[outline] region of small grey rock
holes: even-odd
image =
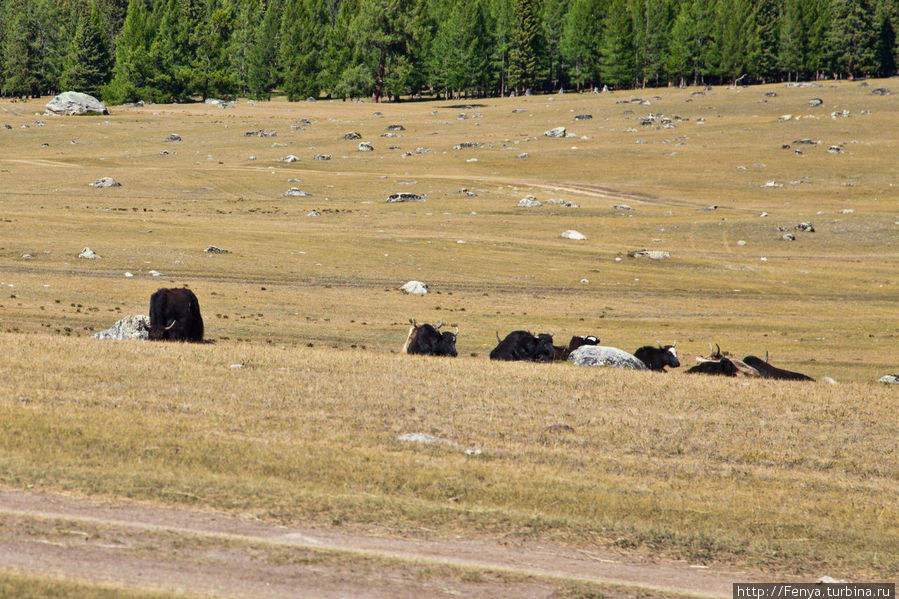
[[[203,250],[205,253],[222,254],[229,253],[229,251],[218,247],[213,245],[211,245]]]
[[[411,280],[401,286],[401,290],[408,294],[415,295],[424,295],[428,294],[428,285],[420,281],[415,280]]]
[[[101,255],[99,255],[88,247],[85,247],[80,253],[78,257],[86,259],[99,259]]]
[[[878,382],[888,384],[895,384],[899,385],[899,374],[888,374],[878,379]]]
[[[118,187],[122,185],[110,177],[103,177],[89,184],[89,186],[97,188],[101,188]]]
[[[181,142],[182,140],[181,136],[179,134],[173,133],[166,137],[165,141],[168,142]]]
[[[567,136],[567,132],[565,127],[560,126],[546,131],[544,132],[544,136],[554,138],[563,138]]]
[[[348,132],[350,133],[346,133],[343,137],[344,140],[354,140],[361,139],[361,135],[356,132]]]
[[[360,142],[358,145],[358,149],[359,151],[368,152],[373,151],[374,148],[370,142]]]

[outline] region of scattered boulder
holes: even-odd
[[[70,91],[62,93],[54,97],[46,106],[46,110],[47,114],[61,115],[109,114],[106,106],[94,97],[83,93]]]
[[[452,149],[456,150],[476,148],[480,148],[484,147],[484,143],[480,142],[463,142],[457,145]]]
[[[533,196],[531,195],[521,199],[517,206],[520,207],[537,207],[542,206],[542,203]]]
[[[548,137],[557,138],[563,138],[567,136],[567,132],[565,127],[560,126],[546,131],[544,132],[544,136]]]
[[[206,248],[203,251],[206,253],[220,254],[231,253],[227,250],[213,245],[211,245]]]
[[[387,127],[385,131],[392,132],[404,131],[406,130],[404,126],[399,124],[392,124]]]
[[[277,131],[273,130],[260,129],[255,131],[249,131],[244,133],[245,137],[255,136],[260,137],[273,137],[277,135]]]
[[[815,232],[815,227],[809,222],[802,222],[797,224],[795,228],[802,231],[809,232]]]
[[[591,114],[579,114],[574,117],[575,122],[576,121],[580,121],[591,120],[593,118]]]
[[[358,145],[358,151],[368,152],[373,151],[374,148],[370,142],[360,142]]]
[[[288,155],[278,160],[282,162],[291,163],[296,162],[300,160],[298,156],[292,155]]]
[[[421,202],[425,200],[421,195],[409,192],[400,192],[389,195],[386,202],[390,203],[405,202]]]
[[[842,147],[838,145],[833,145],[828,148],[827,152],[834,154],[842,154],[843,152]]]
[[[648,370],[647,366],[640,360],[633,355],[618,348],[603,346],[584,345],[573,351],[567,359],[577,366],[604,366],[635,370]]]
[[[311,196],[311,194],[300,189],[295,187],[290,187],[284,194],[284,196],[295,197],[306,197]]]
[[[784,241],[795,241],[795,236],[791,233],[787,233],[783,235],[781,239]]]
[[[899,374],[888,374],[878,379],[878,382],[886,384],[895,384],[899,385]]]
[[[356,132],[348,132],[350,133],[346,133],[343,137],[344,140],[356,140],[361,139],[361,135]]]
[[[101,255],[99,255],[88,247],[85,247],[80,253],[78,257],[86,259],[99,259]]]
[[[793,116],[792,114],[787,114],[779,116],[778,119],[779,122],[783,122],[787,121],[792,120]]]
[[[173,133],[166,137],[165,142],[178,142],[182,141],[182,139],[180,135],[175,133]]]
[[[616,210],[623,211],[632,211],[633,209],[631,206],[622,204],[618,204],[620,205],[615,205],[612,207]]]
[[[668,251],[658,250],[641,250],[630,252],[627,255],[633,258],[648,258],[654,260],[670,259],[670,254]]]
[[[525,152],[526,153],[521,153],[516,156],[516,158],[521,159],[528,158],[529,156],[529,154]]]
[[[316,154],[314,155],[313,156],[313,160],[324,161],[332,160],[331,159],[331,154]]]
[[[94,334],[92,337],[98,339],[131,340],[148,340],[149,336],[150,318],[145,315],[134,315],[127,316],[117,322],[108,329]]]
[[[811,107],[815,107],[819,106],[823,104],[823,100],[819,98],[813,98],[808,101],[809,106]]]
[[[460,447],[457,443],[447,440],[425,433],[407,433],[397,437],[397,440],[403,442],[410,442],[424,444],[441,444],[453,447]]]
[[[588,238],[581,233],[575,230],[566,230],[560,235],[564,238],[575,240],[585,240]]]
[[[89,184],[89,186],[97,188],[101,188],[118,187],[122,185],[111,177],[103,177]]]
[[[885,88],[878,88],[871,91],[871,95],[880,95],[882,96],[891,95],[891,91],[889,89]]]
[[[428,285],[420,281],[415,280],[411,280],[404,284],[401,288],[401,290],[408,294],[415,295],[423,295],[428,294]]]

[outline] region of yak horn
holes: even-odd
[[[765,362],[768,363],[769,359],[768,361],[769,356],[768,354],[768,350],[766,350],[766,357]]]
[[[498,331],[495,331],[496,337],[498,342],[499,342],[503,341],[499,338]]]
[[[672,345],[672,348],[676,347],[677,343],[677,341],[675,340]]]
[[[720,348],[720,345],[716,343],[716,345],[717,357],[721,358],[722,356]]]
[[[454,333],[454,337],[458,336],[459,332],[459,327],[457,326],[456,325]]]
[[[439,330],[443,325],[443,322],[442,317],[438,323],[435,328]]]
[[[414,328],[418,328],[418,326],[416,323],[414,318],[410,318],[410,322],[413,326]]]
[[[169,325],[164,328],[165,331],[169,330],[176,324],[177,320],[178,319],[174,319]]]

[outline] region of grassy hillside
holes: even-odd
[[[778,86],[650,91],[637,104],[630,93],[491,99],[469,108],[439,102],[380,105],[335,102],[113,107],[110,117],[42,117],[40,102],[0,104],[0,191],[0,316],[3,485],[114,495],[245,510],[270,518],[334,522],[406,534],[499,532],[700,560],[718,560],[780,571],[883,577],[899,573],[896,549],[896,392],[873,381],[895,369],[899,213],[895,164],[899,107],[892,97],[870,95],[878,83],[845,82],[814,89]],[[778,366],[840,381],[838,385],[696,379],[679,371],[657,375],[487,361],[496,334],[522,328],[555,333],[557,342],[590,333],[629,352],[644,344],[676,340],[685,366],[715,343],[739,357],[767,352]],[[195,346],[102,342],[88,338],[127,314],[146,314],[153,290],[183,284],[197,292],[212,345]],[[460,327],[458,360],[420,359],[399,355],[410,318]],[[397,435],[416,432],[435,435],[459,445],[423,446],[398,442]],[[409,297],[398,288],[412,278],[429,283],[429,296]],[[627,255],[641,249],[669,250],[671,259],[655,261]],[[424,202],[386,204],[389,193],[421,193]],[[343,136],[355,130],[375,151],[361,152]],[[97,190],[87,184],[107,175],[123,186]],[[563,125],[575,136],[556,140],[542,132]],[[544,203],[535,209],[516,206],[528,194]],[[77,258],[86,245],[102,256],[97,261]],[[587,241],[563,239],[568,228],[582,232]],[[245,134],[263,129],[278,132],[273,138]],[[227,254],[203,253],[209,244],[229,250]],[[312,195],[286,197],[291,186]],[[406,129],[381,137],[393,123]],[[794,228],[811,221],[815,233]],[[579,207],[547,203],[556,197]],[[483,147],[453,149],[468,141]]]

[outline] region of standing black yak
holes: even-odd
[[[151,295],[150,306],[150,323],[149,340],[164,340],[198,342],[203,341],[204,327],[198,300],[193,292],[186,288],[161,288]]]

